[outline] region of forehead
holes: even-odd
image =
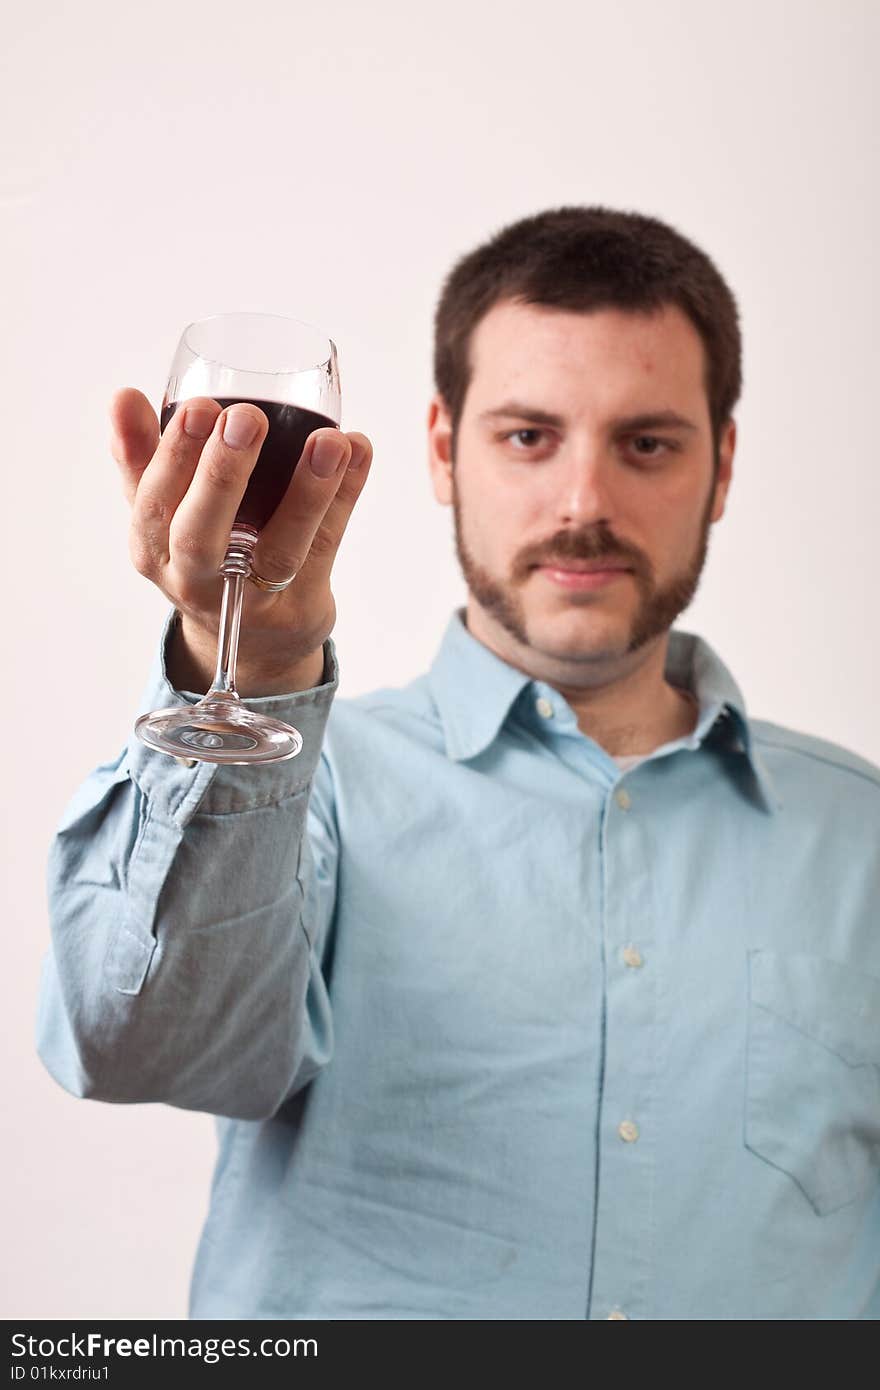
[[[705,350],[700,335],[685,313],[671,304],[651,313],[604,309],[579,313],[507,300],[494,305],[475,326],[470,343],[471,377],[467,402],[469,409],[484,409],[514,398],[563,412],[575,402],[599,409],[688,406],[692,411],[705,404]]]

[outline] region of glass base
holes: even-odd
[[[275,762],[292,758],[302,750],[302,737],[296,729],[279,720],[247,710],[237,698],[213,694],[195,705],[177,706],[148,713],[136,720],[135,733],[148,747],[186,762],[199,761],[239,765]]]

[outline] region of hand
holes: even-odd
[[[152,581],[181,614],[182,654],[208,689],[213,675],[223,581],[219,574],[234,519],[269,426],[265,413],[247,402],[223,409],[208,397],[193,398],[176,411],[160,438],[158,417],[145,396],[132,387],[116,391],[110,404],[111,446],[131,509],[130,554],[136,570]],[[272,583],[296,574],[288,588],[270,595],[249,583],[245,586],[237,683],[240,695],[303,687],[285,684],[295,671],[314,670],[317,656],[336,622],[336,607],[330,586],[331,569],[343,535],[370,468],[373,448],[367,436],[326,427],[314,431],[308,438],[285,495],[260,535],[253,558],[255,571]],[[318,477],[310,466],[317,444],[326,442],[339,449],[339,467],[328,477]],[[256,425],[255,437],[244,447],[235,447],[228,437],[233,421]]]

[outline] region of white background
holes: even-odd
[[[879,763],[876,544],[879,514],[876,75],[880,6],[866,1],[544,0],[538,5],[451,0],[435,5],[157,0],[150,6],[46,3],[6,10],[0,92],[3,318],[2,351],[6,618],[3,732],[6,787],[2,1149],[3,1318],[185,1317],[189,1272],[206,1204],[214,1150],[211,1118],[156,1106],[121,1107],[71,1099],[44,1072],[32,1048],[38,969],[49,938],[43,881],[48,843],[64,804],[92,766],[115,755],[131,727],[167,604],[129,564],[128,512],[108,445],[106,406],[115,387],[135,384],[158,406],[173,348],[185,322],[223,310],[262,309],[321,323],[340,346],[344,428],[367,432],[377,457],[334,571],[342,696],[407,681],[428,666],[452,607],[465,599],[452,545],[451,512],[434,504],[426,465],[425,418],[431,388],[432,315],[441,280],[453,260],[514,218],[565,203],[599,202],[661,216],[705,247],[732,285],[742,309],[746,367],[734,480],[696,601],[677,625],[707,636],[743,686],[751,713],[832,739]]]

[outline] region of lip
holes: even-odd
[[[606,567],[587,569],[567,569],[549,565],[539,565],[538,569],[547,579],[561,587],[571,590],[589,590],[601,588],[623,575],[631,572],[629,568],[621,565],[610,564]]]

